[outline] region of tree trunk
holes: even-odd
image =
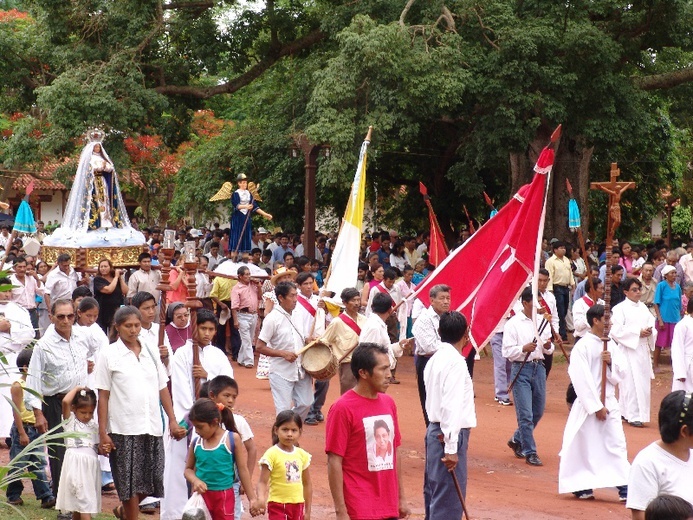
[[[585,144],[583,136],[573,137],[564,134],[560,140],[548,189],[546,215],[544,234],[546,238],[556,238],[577,245],[577,234],[570,231],[568,227],[568,205],[569,197],[566,185],[566,178],[570,181],[581,215],[581,226],[584,237],[588,237],[589,221],[588,194],[589,190],[589,167],[594,148]],[[524,152],[514,152],[510,154],[512,194],[516,193],[521,185],[529,183],[533,175],[533,168],[542,149],[548,144],[551,130],[543,125],[537,132],[536,136]]]

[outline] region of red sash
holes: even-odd
[[[348,326],[359,336],[361,332],[361,329],[355,321],[345,313],[343,313],[339,315],[339,316],[344,323]]]
[[[588,296],[583,296],[583,301],[591,308],[595,303],[595,302],[591,300]]]
[[[307,299],[301,296],[298,296],[297,299],[298,301],[309,314],[314,318],[316,314],[316,310],[310,303]]]
[[[380,292],[387,295],[391,297],[391,296],[388,290],[380,284],[379,283],[376,287]],[[396,305],[393,298],[391,306],[393,307],[397,306]]]

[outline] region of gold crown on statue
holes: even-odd
[[[88,142],[96,142],[101,143],[105,137],[105,132],[98,128],[94,128],[87,131],[87,138]]]

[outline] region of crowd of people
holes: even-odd
[[[477,426],[473,381],[476,352],[469,341],[466,316],[449,309],[454,288],[440,283],[430,288],[428,308],[410,295],[433,268],[427,261],[428,232],[399,237],[393,230],[364,235],[356,285],[340,292],[340,310],[326,302],[322,292],[336,237],[318,233],[316,244],[303,244],[304,237],[253,229],[250,250],[235,251],[226,229],[212,227],[179,231],[165,301],[160,291],[161,229],[142,229],[149,249],[139,255],[137,270],[116,268],[106,257],[88,271],[76,272],[68,255],[60,255],[52,267],[25,252],[21,238],[2,230],[0,245],[11,291],[0,292],[0,348],[7,359],[6,381],[14,407],[0,401],[0,437],[7,437],[12,458],[46,430],[74,432],[64,442],[50,443],[48,465],[40,447],[18,459],[17,470],[32,469],[35,495],[43,507],[76,518],[101,512],[101,493],[116,490],[121,504],[112,511],[117,518],[133,520],[159,502],[161,520],[179,520],[187,509],[204,505],[215,520],[242,517],[241,487],[251,514],[294,519],[310,518],[312,498],[311,455],[297,445],[303,428],[326,422],[327,475],[337,519],[402,519],[410,514],[402,478],[397,404],[386,392],[390,384],[400,384],[395,372],[402,355],[414,355],[420,401],[426,429],[424,495],[426,519],[461,518],[463,507],[450,472],[466,496],[467,460],[471,429]],[[605,311],[602,300],[606,278],[605,247],[589,244],[588,254],[554,239],[545,243],[535,296],[528,286],[489,342],[494,360],[495,399],[501,406],[514,406],[518,425],[506,444],[530,466],[542,466],[534,430],[545,410],[546,384],[555,350],[571,344],[569,407],[558,476],[559,492],[589,500],[595,488],[614,487],[635,518],[663,518],[645,514],[648,508],[682,507],[677,498],[693,503],[689,480],[693,475],[693,409],[690,405],[693,378],[693,244],[685,251],[613,243],[611,271],[611,339],[604,351]],[[232,410],[239,392],[233,369],[254,369],[257,378],[268,380],[276,413],[272,446],[259,458],[249,421]],[[674,382],[658,413],[661,438],[628,463],[623,422],[638,428],[650,422],[650,389],[653,370],[663,370],[661,351],[670,349]],[[191,308],[180,258],[186,242],[195,241],[198,262],[194,291],[203,308]],[[328,345],[332,372],[317,379],[302,361],[316,344]],[[337,375],[341,397],[323,414],[331,375]],[[213,270],[228,260],[240,264],[233,277],[215,275]],[[20,479],[6,489],[9,503],[23,504]]]

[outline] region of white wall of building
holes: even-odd
[[[41,202],[40,215],[34,216],[38,220],[42,220],[46,225],[50,221],[58,220],[58,223],[62,223],[64,210],[62,192],[58,191],[40,191],[39,195],[50,195],[51,198],[50,202]]]

